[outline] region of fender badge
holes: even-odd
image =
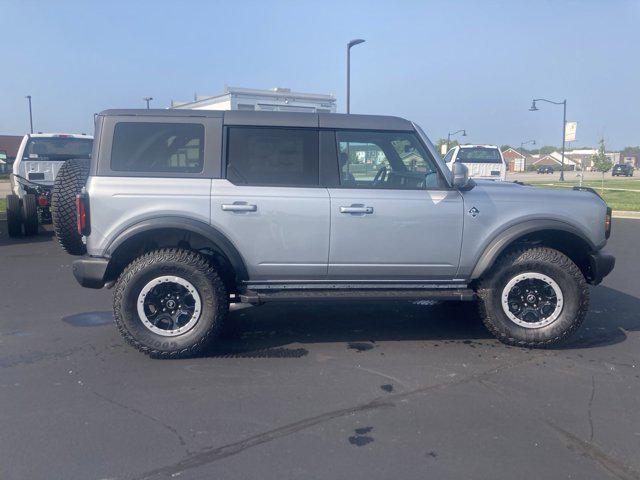
[[[470,216],[471,216],[474,218],[478,216],[480,212],[476,207],[472,207],[468,212]]]

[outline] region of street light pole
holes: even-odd
[[[30,128],[30,133],[33,134],[33,128],[32,109],[32,99],[31,95],[28,95],[24,97],[28,99],[29,110]]]
[[[563,111],[562,144],[561,162],[560,181],[564,181],[564,170],[565,148],[565,139],[566,117],[566,113],[567,101],[565,98],[562,102],[558,102],[542,98],[532,99],[532,104],[529,110],[532,111],[536,111],[538,110],[536,102],[541,101],[549,103],[556,105],[563,105]]]
[[[153,100],[153,97],[144,97],[143,99],[146,103],[146,108],[149,109],[150,107],[149,103],[150,103],[151,100]]]
[[[461,129],[454,132],[449,132],[447,136],[447,140],[446,147],[447,153],[449,149],[449,145],[451,137],[451,136],[461,133],[463,137],[467,136],[466,131],[465,129]]]
[[[350,113],[350,50],[353,46],[366,42],[362,39],[355,39],[348,42],[347,47],[347,74],[346,109],[346,114]]]

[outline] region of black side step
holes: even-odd
[[[296,290],[262,291],[246,290],[239,296],[242,303],[259,304],[276,301],[282,302],[291,301],[337,301],[344,300],[348,301],[359,300],[438,300],[469,301],[475,299],[475,291],[463,287],[462,289],[435,289],[431,290],[419,289],[384,289],[364,289],[360,290],[346,289],[324,290]]]

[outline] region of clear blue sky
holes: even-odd
[[[328,1],[317,2],[179,1],[0,1],[0,134],[23,134],[29,129],[25,95],[33,95],[35,129],[45,131],[92,131],[92,114],[107,108],[143,106],[142,96],[154,96],[153,106],[167,107],[171,100],[188,100],[197,94],[220,94],[225,85],[259,88],[288,87],[300,91],[337,94],[339,111],[344,110],[345,44],[349,39],[361,37],[368,41],[352,50],[352,112],[401,115],[421,124],[434,141],[451,131],[466,127],[469,142],[519,145],[522,140],[535,139],[540,145],[561,143],[562,108],[542,103],[540,112],[528,112],[532,96],[568,100],[568,120],[579,121],[577,146],[594,145],[603,134],[611,149],[640,144],[640,0],[524,1]]]

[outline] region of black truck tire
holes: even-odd
[[[38,216],[37,200],[35,194],[25,194],[22,200],[24,233],[25,236],[33,236],[38,234],[39,223]]]
[[[482,280],[477,288],[479,312],[484,324],[501,342],[511,345],[523,347],[547,347],[563,341],[579,328],[587,314],[589,303],[589,290],[583,274],[574,262],[561,252],[547,247],[534,247],[514,250],[500,258],[487,277]]]
[[[121,334],[126,341],[140,351],[154,358],[183,358],[202,354],[219,335],[228,312],[228,292],[209,259],[195,251],[173,248],[150,251],[131,262],[119,277],[114,288],[114,320]]]
[[[68,253],[72,255],[82,255],[86,253],[86,247],[82,241],[82,236],[77,232],[76,196],[85,185],[89,172],[89,159],[70,159],[63,164],[55,180],[51,200],[51,209],[54,231],[60,245]]]
[[[11,194],[6,197],[7,232],[9,236],[13,238],[22,236],[22,208],[20,199],[16,194]]]

